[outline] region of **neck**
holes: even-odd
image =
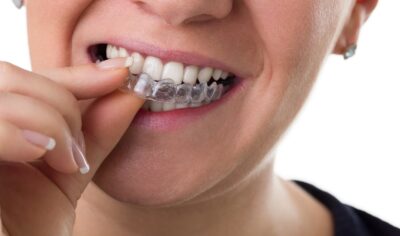
[[[260,172],[252,175],[232,190],[206,201],[177,207],[151,208],[136,207],[131,204],[116,201],[99,189],[95,184],[91,183],[79,202],[77,210],[77,218],[75,228],[75,236],[86,235],[138,235],[155,236],[160,235],[183,236],[189,235],[193,236],[202,235],[217,236],[228,235],[232,236],[247,235],[269,235],[273,236],[284,235],[328,235],[331,230],[330,224],[321,223],[319,228],[315,229],[315,225],[307,225],[307,222],[323,221],[330,222],[329,214],[317,204],[293,185],[273,175],[271,164]],[[314,234],[317,229],[319,234]]]

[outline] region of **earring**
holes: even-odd
[[[348,46],[344,54],[343,55],[344,59],[346,60],[354,56],[356,52],[357,48],[357,44],[353,44],[349,46]]]
[[[13,0],[14,5],[19,9],[22,8],[23,4],[24,6],[23,0]]]

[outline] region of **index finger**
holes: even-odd
[[[92,64],[80,65],[71,67],[42,69],[35,72],[52,80],[61,85],[71,92],[78,99],[87,99],[99,97],[112,92],[121,86],[128,77],[129,73],[128,67],[132,64],[133,61],[131,57],[126,58],[121,58],[109,59],[98,64],[90,63]]]

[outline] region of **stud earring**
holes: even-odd
[[[19,9],[22,8],[23,4],[24,6],[23,0],[13,0],[14,5]]]
[[[344,54],[343,55],[344,59],[346,60],[354,56],[356,52],[357,48],[357,44],[353,44],[349,46],[348,46]]]

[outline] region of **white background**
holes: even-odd
[[[400,68],[400,2],[393,0],[381,0],[376,11],[362,31],[359,47],[356,57],[348,61],[343,61],[341,57],[331,56],[327,61],[311,95],[305,106],[289,130],[278,149],[277,170],[285,178],[305,180],[332,193],[342,201],[365,210],[395,225],[400,228]],[[25,10],[18,11],[14,9],[10,0],[1,0],[0,5],[0,60],[6,60],[25,68],[30,68],[27,43],[25,16]]]

